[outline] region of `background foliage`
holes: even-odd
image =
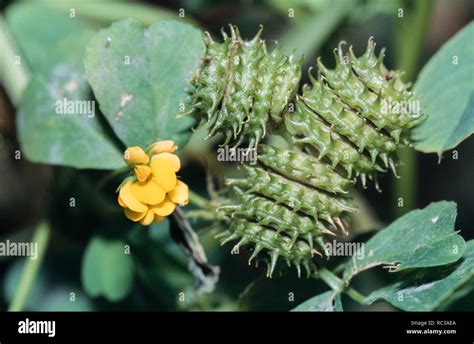
[[[466,1],[378,1],[371,0],[303,1],[266,0],[253,3],[210,0],[153,3],[117,1],[82,2],[42,1],[1,1],[0,74],[3,89],[0,94],[1,166],[3,173],[0,190],[1,240],[50,242],[41,266],[23,258],[0,257],[1,309],[62,310],[327,310],[384,309],[419,310],[474,309],[473,213],[472,164],[473,140],[463,142],[474,130],[472,2]],[[174,139],[180,145],[183,164],[182,177],[196,193],[212,199],[207,174],[219,185],[224,175],[235,173],[235,165],[216,162],[216,141],[202,141],[204,131],[191,132],[192,120],[174,118],[186,96],[185,87],[202,54],[201,30],[205,29],[218,38],[220,28],[230,22],[238,25],[244,37],[253,37],[260,23],[265,26],[264,37],[270,46],[278,40],[284,51],[304,54],[307,67],[314,64],[314,57],[321,55],[324,62],[331,61],[331,51],[342,38],[353,45],[357,53],[364,49],[369,36],[375,36],[379,46],[387,46],[389,66],[405,69],[422,99],[428,118],[416,131],[416,150],[444,155],[440,165],[436,156],[405,150],[400,153],[405,166],[398,181],[384,176],[381,195],[370,188],[357,196],[360,209],[351,232],[351,239],[366,243],[365,249],[373,253],[362,260],[344,259],[321,260],[320,279],[298,279],[293,271],[269,280],[262,270],[247,266],[247,252],[230,256],[230,247],[220,247],[208,229],[209,221],[193,220],[210,262],[221,267],[221,277],[213,293],[197,293],[186,257],[168,234],[175,224],[165,221],[146,230],[126,220],[116,203],[115,189],[122,178],[110,171],[124,166],[121,155],[125,146],[146,145],[157,139]],[[54,112],[54,102],[64,98],[97,101],[95,117],[59,117]],[[47,219],[48,232],[33,230]],[[192,211],[199,205],[195,203],[184,209]],[[11,63],[19,55],[21,64]],[[132,254],[122,255],[124,246]],[[269,137],[271,143],[280,138]],[[14,159],[18,151],[22,159]],[[122,63],[129,57],[130,65]]]

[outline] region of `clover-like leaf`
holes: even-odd
[[[442,201],[430,205],[423,209],[413,210],[373,236],[364,246],[364,254],[361,258],[354,256],[346,263],[343,275],[344,280],[348,282],[354,275],[369,268],[381,265],[386,265],[393,271],[399,271],[411,268],[430,267],[443,265],[455,262],[462,257],[465,247],[465,240],[453,230],[456,216],[456,204],[452,202]]]
[[[34,71],[39,70],[44,63],[51,58],[51,50],[63,39],[74,33],[81,32],[85,30],[94,28],[96,25],[82,18],[78,17],[71,18],[65,12],[41,4],[30,2],[22,2],[13,4],[6,9],[5,16],[6,21],[27,62],[29,67]]]
[[[158,21],[147,29],[136,20],[129,19],[115,23],[107,29],[102,30],[92,38],[88,46],[85,61],[87,77],[100,104],[101,109],[119,138],[128,146],[140,145],[144,147],[159,139],[172,139],[179,145],[185,145],[191,133],[190,127],[194,122],[189,118],[176,119],[176,115],[180,113],[180,106],[186,97],[185,89],[187,81],[198,66],[205,50],[200,31],[190,25],[171,20]]]
[[[415,148],[423,152],[435,152],[440,155],[445,151],[455,147],[474,132],[474,43],[474,22],[471,22],[446,43],[430,60],[423,68],[415,85],[415,89],[421,96],[421,103],[423,111],[427,116],[427,120],[414,129]]]
[[[23,95],[17,116],[17,126],[22,149],[26,156],[31,161],[55,165],[63,165],[79,168],[112,169],[122,166],[123,162],[121,153],[106,134],[99,120],[96,104],[91,98],[91,91],[85,78],[82,58],[86,43],[91,36],[90,32],[74,33],[59,43],[56,49],[50,50],[50,57],[41,68],[40,72],[33,77]]]
[[[416,269],[401,277],[395,282],[385,287],[375,291],[366,298],[365,302],[371,304],[380,300],[384,300],[401,309],[407,311],[431,311],[447,305],[474,290],[474,239],[466,243],[466,249],[463,258],[458,262],[440,267],[421,269]]]
[[[112,241],[106,240],[100,237],[94,237],[89,243],[83,257],[81,277],[82,277],[82,283],[86,292],[92,297],[103,296],[110,301],[115,302],[122,300],[130,291],[132,286],[134,274],[134,268],[132,258],[125,251],[125,243],[118,241]]]
[[[308,312],[312,311],[317,312],[317,311],[322,312],[342,312],[343,310],[341,302],[340,294],[333,291],[328,291],[321,294],[315,296],[305,301],[296,307],[291,311],[296,312]]]

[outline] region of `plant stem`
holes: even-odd
[[[360,304],[365,304],[365,299],[367,298],[356,290],[350,287],[346,287],[344,290],[345,293],[355,301],[359,303]]]
[[[344,285],[343,281],[337,276],[333,273],[325,268],[322,268],[318,270],[318,275],[330,288],[339,293],[342,292]]]
[[[343,292],[360,304],[364,304],[365,296],[360,293],[354,289],[348,286],[344,286],[344,281],[332,272],[324,268],[320,268],[318,272],[318,277],[322,280],[337,293]]]
[[[48,245],[50,234],[50,228],[48,223],[42,223],[37,228],[32,239],[32,242],[37,244],[37,255],[36,259],[29,259],[25,264],[20,279],[16,294],[15,295],[9,306],[8,311],[19,311],[23,310],[28,298],[30,290],[36,277],[41,265]]]
[[[415,74],[417,70],[424,36],[428,22],[431,3],[433,1],[427,0],[419,0],[410,2],[404,1],[406,5],[402,7],[404,11],[404,17],[395,19],[397,20],[395,31],[396,59],[398,67],[404,71],[406,80],[414,80]],[[392,185],[393,193],[393,212],[395,219],[416,207],[418,201],[417,182],[417,165],[416,152],[410,147],[405,148],[399,149],[398,154],[399,158],[402,163],[398,171],[400,178],[394,180]],[[398,201],[401,197],[403,201],[403,207],[400,207]]]
[[[191,219],[198,219],[209,220],[214,221],[212,220],[217,220],[217,218],[216,214],[210,211],[206,210],[192,210],[185,212],[185,214],[186,218]]]
[[[189,198],[191,202],[192,203],[197,206],[197,207],[207,209],[210,201],[196,193],[190,190],[189,191]]]

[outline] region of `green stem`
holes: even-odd
[[[34,281],[41,266],[47,247],[50,235],[50,228],[48,223],[42,223],[37,228],[32,239],[32,242],[37,244],[37,251],[38,253],[36,259],[30,259],[26,262],[22,272],[16,294],[9,306],[8,311],[22,311],[28,298],[29,293]]]
[[[346,287],[344,290],[345,293],[355,301],[359,303],[360,304],[365,304],[365,301],[366,297],[354,289],[350,287]]]
[[[190,190],[189,191],[189,198],[191,202],[192,203],[197,206],[204,209],[209,208],[209,204],[210,202],[209,200]]]
[[[418,68],[419,59],[430,12],[431,0],[419,0],[417,1],[405,1],[406,6],[402,6],[404,13],[404,17],[394,19],[397,21],[395,31],[396,59],[398,67],[405,72],[405,80],[414,80],[416,72]],[[398,153],[401,164],[398,172],[401,178],[394,179],[392,187],[393,191],[393,212],[396,219],[400,216],[416,207],[418,201],[417,182],[417,165],[416,152],[410,147],[399,149]],[[400,204],[399,199],[403,200],[403,208]]]
[[[364,304],[365,296],[360,293],[351,287],[345,286],[344,281],[332,272],[323,267],[318,270],[318,277],[322,280],[332,289],[337,293],[343,292],[360,304]]]
[[[344,285],[343,281],[337,276],[333,273],[325,268],[320,268],[318,271],[318,275],[330,288],[339,293],[343,291]]]
[[[191,219],[198,219],[209,220],[213,221],[218,219],[217,218],[216,213],[206,210],[192,210],[185,212],[185,214],[186,218]]]

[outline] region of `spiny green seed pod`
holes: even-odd
[[[249,259],[249,263],[263,251],[268,255],[267,277],[271,277],[280,256],[286,261],[288,266],[293,265],[297,268],[299,277],[301,274],[301,264],[304,268],[308,276],[315,270],[312,260],[314,252],[305,240],[298,239],[294,243],[292,238],[282,233],[279,234],[272,228],[253,223],[241,218],[234,218],[229,223],[229,229],[218,234],[217,238],[221,238],[222,245],[230,241],[239,240],[233,250],[247,244],[253,244],[253,253]]]
[[[258,161],[268,168],[276,172],[289,179],[332,193],[348,193],[347,188],[352,182],[338,174],[332,167],[307,154],[300,152],[291,150],[287,150],[267,145],[261,144],[258,148],[257,155]]]
[[[314,112],[315,116],[319,116],[327,122],[331,124],[335,131],[347,138],[357,146],[359,153],[367,150],[370,155],[372,162],[375,162],[376,158],[380,157],[387,168],[389,164],[389,154],[393,152],[397,149],[397,145],[394,139],[378,131],[374,126],[370,125],[354,111],[344,103],[340,101],[328,87],[328,86],[314,79],[310,73],[310,78],[312,82],[312,88],[305,84],[303,91],[302,101]]]
[[[224,219],[225,231],[218,235],[224,238],[223,242],[240,239],[237,247],[247,244],[255,247],[250,261],[261,251],[266,252],[262,259],[268,263],[267,275],[271,277],[278,256],[284,257],[289,263],[297,266],[298,274],[300,273],[300,263],[307,264],[310,272],[315,270],[311,260],[312,255],[325,253],[325,237],[337,235],[332,230],[340,230],[346,235],[347,220],[344,213],[354,211],[345,195],[349,186],[353,182],[336,173],[330,166],[301,151],[283,149],[261,144],[258,148],[257,154],[259,167],[243,165],[244,175],[240,178],[226,180],[226,184],[233,187],[224,204],[218,208],[219,218]],[[267,238],[264,245],[261,238]],[[235,220],[238,224],[234,225]]]
[[[336,217],[344,211],[350,212],[356,209],[351,207],[346,199],[342,197],[336,197],[315,189],[290,180],[276,173],[270,172],[258,167],[251,167],[243,165],[247,176],[239,179],[229,179],[226,181],[227,185],[240,187],[250,193],[260,194],[275,201],[277,203],[284,204],[295,211],[300,211],[309,216],[312,216],[315,220],[322,219],[333,224]]]
[[[408,142],[409,129],[418,124],[422,119],[422,114],[405,111],[395,112],[389,108],[392,101],[404,105],[418,101],[414,93],[408,90],[410,85],[402,82],[400,77],[403,73],[388,70],[383,63],[383,50],[378,57],[374,54],[375,44],[370,38],[366,52],[360,58],[356,57],[350,47],[348,55],[344,55],[341,48],[343,41],[335,51],[336,65],[333,70],[326,68],[318,58],[319,76],[317,80],[310,74],[311,86],[307,85],[303,86],[303,95],[297,98],[296,112],[287,116],[285,120],[286,127],[296,142],[306,143],[316,149],[319,158],[326,157],[333,167],[340,166],[351,176],[353,171],[360,177],[365,188],[367,178],[374,179],[377,188],[376,172],[384,172],[389,167],[396,176],[396,152],[401,137],[404,143]]]
[[[236,140],[235,146],[245,143],[250,147],[255,147],[266,134],[269,125],[276,125],[282,121],[288,103],[295,95],[301,75],[302,59],[296,62],[294,56],[283,56],[276,48],[272,53],[268,53],[265,43],[260,37],[262,28],[252,40],[246,41],[242,39],[236,27],[230,26],[231,35],[229,36],[223,31],[224,42],[220,43],[214,42],[208,33],[204,39],[206,51],[203,61],[191,81],[193,88],[191,92],[189,109],[187,112],[200,120],[200,125],[210,122],[210,131],[207,138],[211,138],[218,133],[222,133],[225,137],[224,145]]]
[[[281,204],[277,204],[266,198],[244,192],[238,188],[234,188],[232,198],[235,204],[230,205],[226,205],[219,207],[219,211],[223,211],[230,220],[237,216],[243,218],[253,221],[260,225],[270,226],[275,229],[277,234],[283,232],[292,238],[292,244],[299,238],[304,238],[313,251],[314,242],[324,253],[324,242],[321,237],[324,235],[336,235],[328,230],[322,221],[316,221],[312,218],[303,214],[294,212],[289,208]]]
[[[306,106],[306,104],[298,99],[297,104],[296,111],[285,118],[285,124],[288,131],[293,137],[294,142],[304,143],[313,147],[318,153],[318,159],[327,158],[335,169],[339,164],[346,170],[348,178],[351,178],[354,171],[356,176],[360,176],[364,186],[368,177],[371,179],[374,177],[373,171],[377,171],[384,172],[385,170],[367,156],[359,152],[357,148],[350,142],[338,133],[327,123]]]
[[[378,58],[375,54],[375,44],[371,36],[366,52],[360,58],[356,57],[351,46],[349,50],[349,55],[343,55],[342,46],[345,42],[341,42],[338,49],[333,50],[337,66],[332,70],[325,67],[319,57],[317,64],[322,78],[340,98],[344,102],[359,112],[361,116],[369,120],[379,129],[384,129],[398,142],[402,132],[418,124],[422,119],[422,113],[394,112],[384,110],[384,105],[391,101],[404,102],[413,102],[419,100],[413,92],[409,91],[410,84],[403,83],[401,79],[403,72],[391,71],[383,65],[384,49],[380,52]]]

